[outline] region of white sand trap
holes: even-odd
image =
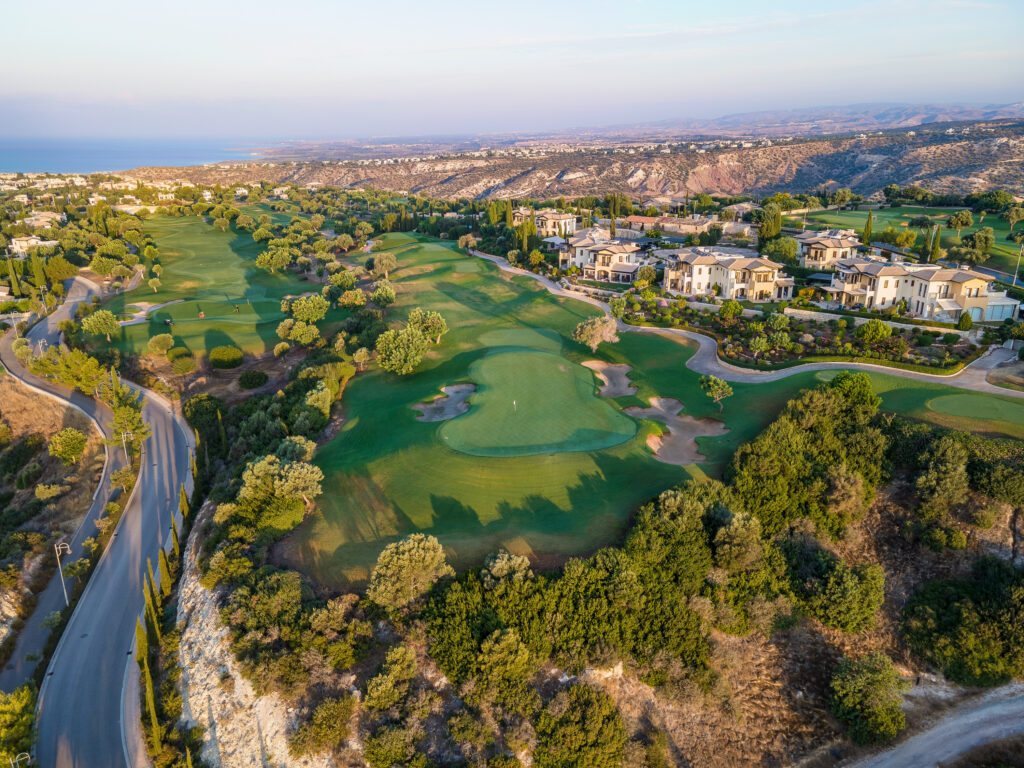
[[[611,364],[597,360],[581,363],[586,367],[594,371],[604,383],[599,392],[602,396],[611,398],[632,395],[637,392],[637,387],[631,385],[628,376],[632,366],[624,364]]]
[[[725,434],[728,430],[723,423],[713,419],[696,419],[681,412],[683,405],[678,400],[670,398],[651,398],[649,408],[632,407],[625,409],[626,413],[637,418],[646,418],[664,423],[668,429],[668,435],[652,435],[648,437],[647,444],[657,459],[663,462],[678,465],[688,465],[697,463],[705,458],[699,451],[695,438],[702,436],[719,436]]]
[[[431,422],[448,420],[465,413],[469,410],[468,398],[475,390],[476,386],[470,382],[442,387],[442,394],[430,403],[422,403],[411,406],[415,410],[420,411],[421,415],[416,418],[420,421]]]

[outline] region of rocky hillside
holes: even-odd
[[[936,191],[966,192],[997,187],[1024,194],[1024,120],[998,120],[916,132],[892,132],[873,136],[817,138],[743,148],[737,146],[703,150],[677,145],[594,148],[524,155],[464,153],[437,158],[382,162],[295,162],[212,165],[189,168],[141,168],[126,173],[142,180],[185,179],[209,184],[259,181],[383,188],[450,198],[565,197],[620,191],[636,197],[702,192],[728,194],[811,190],[830,182],[868,196],[888,184],[919,184]]]

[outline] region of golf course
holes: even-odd
[[[472,567],[500,546],[531,557],[540,569],[617,541],[638,505],[689,476],[720,475],[736,448],[759,433],[797,391],[834,376],[836,371],[798,373],[775,382],[733,385],[734,395],[719,408],[699,389],[699,376],[684,365],[695,351],[687,340],[654,334],[623,333],[618,344],[603,344],[595,354],[570,339],[576,324],[601,310],[581,301],[553,296],[536,279],[504,272],[490,262],[467,255],[448,242],[406,234],[388,234],[376,246],[395,255],[399,267],[390,274],[398,297],[387,318],[397,328],[415,306],[442,313],[450,329],[415,372],[402,378],[372,366],[349,382],[343,398],[344,423],[337,435],[319,449],[315,461],[326,475],[316,514],[276,546],[276,559],[303,570],[321,584],[340,588],[365,581],[382,547],[417,530],[438,536],[456,568]],[[966,392],[940,383],[923,383],[874,372],[870,376],[885,408],[934,423],[1016,437],[1024,436],[1024,406],[1010,398]],[[676,399],[693,420],[719,419],[727,431],[693,438],[704,459],[686,467],[658,460],[647,443],[666,429],[661,423],[626,415],[625,408],[651,406],[651,398]],[[628,367],[635,394],[603,398],[599,377],[582,363],[596,360]],[[422,410],[459,384],[469,406],[423,420]]]
[[[941,224],[941,247],[948,249],[959,244],[956,231],[944,228],[947,218],[961,208],[944,208],[902,205],[896,208],[889,208],[873,211],[872,229],[876,235],[890,226],[896,229],[906,229],[912,219],[926,215],[933,225]],[[974,214],[974,223],[960,232],[961,238],[984,227],[991,227],[994,232],[994,245],[988,252],[989,257],[983,266],[1012,274],[1017,263],[1020,245],[1008,240],[1009,227],[1006,221],[996,214],[988,214],[982,222],[979,214]],[[864,230],[869,211],[846,211],[821,211],[807,214],[806,222],[809,227],[819,227],[853,229],[860,233]],[[800,226],[802,219],[798,217],[785,217],[787,226]],[[918,233],[917,246],[924,242],[926,235],[919,230],[914,230]],[[1024,224],[1018,224],[1014,231],[1019,233]]]
[[[167,332],[173,333],[176,345],[184,346],[200,356],[217,345],[235,345],[248,352],[261,353],[269,351],[279,340],[274,331],[285,315],[280,310],[280,300],[286,296],[321,290],[319,285],[301,279],[291,272],[271,274],[257,267],[254,261],[263,248],[246,232],[220,231],[197,217],[159,216],[145,221],[145,231],[153,237],[160,254],[159,262],[163,268],[159,290],[155,292],[143,281],[132,291],[114,296],[106,307],[121,315],[128,315],[147,306],[176,302],[151,311],[143,322],[122,326],[121,338],[113,340],[123,353],[143,352],[150,337]],[[338,309],[329,314],[322,328],[347,315]]]

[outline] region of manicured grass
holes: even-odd
[[[919,216],[929,216],[935,224],[942,224],[941,245],[947,249],[959,244],[956,232],[945,228],[945,222],[949,215],[963,208],[936,208],[904,205],[898,208],[873,211],[872,230],[877,235],[890,225],[897,229],[905,228],[910,220]],[[962,237],[988,225],[994,230],[995,244],[989,251],[990,258],[982,265],[1012,274],[1016,264],[1020,246],[1006,239],[1009,230],[1008,223],[997,215],[988,214],[982,223],[978,214],[974,214],[974,225],[961,231]],[[856,229],[858,233],[862,232],[868,215],[868,211],[823,211],[806,215],[808,224],[815,222],[832,227]],[[919,230],[915,230],[918,234],[916,248],[926,241],[926,236]],[[788,217],[787,224],[799,226],[802,217]],[[1024,224],[1019,222],[1014,232],[1020,231]]]
[[[196,217],[175,218],[160,216],[147,221],[144,229],[155,239],[163,269],[160,289],[154,293],[144,281],[134,291],[113,297],[107,304],[112,311],[122,312],[126,306],[143,302],[158,304],[178,300],[183,301],[150,313],[146,322],[122,327],[122,337],[113,341],[124,352],[142,352],[151,336],[172,331],[176,343],[201,354],[218,345],[234,345],[251,352],[264,353],[280,341],[274,330],[285,316],[280,309],[280,300],[285,296],[320,291],[320,285],[300,279],[290,272],[271,275],[255,266],[255,259],[262,249],[248,233],[222,232]],[[321,329],[326,331],[347,313],[333,309]],[[168,318],[174,323],[172,327],[165,325]]]
[[[470,412],[441,426],[441,436],[448,447],[470,455],[496,457],[576,451],[597,451],[625,442],[637,433],[636,422],[596,395],[591,371],[556,354],[520,347],[497,347],[469,367],[469,379],[478,385],[472,399]]]
[[[835,375],[836,371],[800,373],[774,382],[736,385],[722,411],[699,390],[699,375],[684,367],[694,348],[682,338],[627,332],[616,345],[603,345],[596,356],[569,339],[575,324],[599,310],[581,301],[555,298],[533,279],[500,272],[494,264],[463,255],[446,243],[397,234],[385,236],[383,248],[397,253],[399,268],[392,274],[399,298],[389,317],[394,322],[416,305],[442,312],[451,330],[416,373],[400,379],[374,368],[356,377],[344,392],[346,420],[338,436],[321,449],[315,459],[326,475],[317,513],[278,546],[277,556],[335,588],[365,580],[383,545],[419,530],[438,536],[458,569],[478,565],[486,554],[502,547],[534,557],[540,567],[618,541],[637,505],[688,477],[720,474],[737,447],[763,430],[796,392]],[[614,435],[628,417],[603,406],[646,405],[651,396],[677,398],[690,416],[720,418],[730,430],[723,436],[697,439],[707,461],[687,468],[657,462],[646,447],[646,437],[661,426],[640,421],[635,434],[600,450],[568,450],[566,435],[579,428]],[[883,397],[883,406],[938,424],[951,418],[930,402],[942,396],[967,397],[954,405],[968,428],[1005,434],[1024,426],[1024,416],[1011,408],[990,418],[1007,398],[974,395],[940,384],[920,384],[891,375],[871,373],[872,382]],[[448,422],[419,422],[411,405],[434,399],[445,385],[467,381],[479,385],[468,413]],[[598,382],[576,364],[593,358],[630,365],[638,394],[605,402],[592,396]],[[512,399],[531,422],[530,429],[518,429]],[[538,444],[558,443],[558,452],[529,454]],[[469,455],[503,448],[512,456]]]

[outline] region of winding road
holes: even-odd
[[[191,490],[190,453],[194,446],[194,435],[175,406],[161,396],[128,383],[147,398],[142,412],[153,433],[144,445],[140,478],[105,552],[98,563],[50,661],[39,695],[37,726],[36,763],[47,768],[134,768],[148,763],[138,723],[137,675],[132,655],[135,623],[143,608],[142,587],[148,557],[156,568],[158,548],[168,545],[172,517],[177,514],[180,484]],[[110,412],[104,405],[29,374],[12,353],[10,333],[0,343],[0,359],[12,374],[36,387],[76,404],[95,419],[108,437]],[[98,288],[82,278],[72,279],[66,302],[51,315],[38,323],[27,335],[33,345],[59,343],[59,321],[72,316],[77,303],[88,300]],[[107,482],[96,499],[105,501],[110,488]],[[92,512],[83,529],[95,529]],[[84,537],[81,529],[75,541]]]

